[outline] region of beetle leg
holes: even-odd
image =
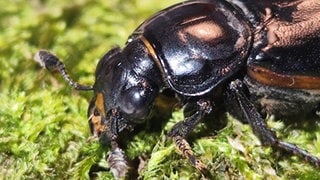
[[[182,155],[189,159],[193,166],[199,170],[203,175],[207,176],[211,176],[204,163],[203,163],[198,159],[197,159],[192,150],[189,144],[185,138],[194,128],[201,120],[205,115],[211,112],[211,108],[212,108],[210,101],[202,100],[198,100],[197,105],[198,109],[197,110],[194,114],[189,117],[188,117],[183,121],[179,122],[173,126],[172,130],[169,132],[168,136],[172,137],[175,145],[177,149],[181,152]]]
[[[241,110],[237,113],[241,113],[240,117],[245,118],[248,123],[249,123],[255,134],[258,137],[262,144],[266,146],[269,145],[277,149],[280,149],[293,154],[303,157],[307,161],[312,164],[318,167],[320,166],[320,159],[312,155],[306,151],[300,148],[293,144],[288,143],[280,140],[276,137],[275,133],[268,128],[264,120],[258,112],[254,105],[253,105],[245,95],[242,82],[239,80],[235,80],[230,83],[228,94],[228,99],[232,101],[238,107],[234,107]]]
[[[89,107],[89,123],[91,131],[94,136],[99,138],[100,143],[104,145],[111,145],[111,149],[108,153],[106,157],[107,162],[109,166],[109,168],[113,175],[115,179],[124,179],[128,175],[130,168],[126,159],[125,153],[122,150],[117,143],[118,139],[118,133],[124,129],[129,127],[123,125],[123,124],[119,123],[121,117],[119,117],[117,111],[113,110],[107,121],[99,112],[95,106],[91,105]]]
[[[107,160],[110,170],[113,174],[115,179],[121,179],[125,178],[129,170],[129,169],[124,152],[120,149],[116,141],[111,141],[111,151],[108,152]]]

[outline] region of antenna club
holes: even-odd
[[[44,67],[51,72],[58,71],[62,76],[74,89],[79,90],[93,90],[93,87],[80,84],[77,82],[71,79],[65,68],[64,64],[60,61],[58,57],[52,53],[46,50],[40,50],[35,54],[34,59],[36,61],[43,67]]]
[[[61,62],[57,56],[50,52],[45,50],[40,50],[35,54],[34,58],[41,66],[46,68],[48,70],[52,72],[55,71],[59,70],[58,68],[59,66],[64,68],[64,66],[62,62]]]

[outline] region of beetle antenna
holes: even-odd
[[[35,54],[34,59],[38,62],[39,62],[42,67],[44,67],[51,72],[57,71],[61,72],[60,73],[63,77],[74,89],[79,90],[87,91],[88,90],[93,90],[93,87],[91,86],[83,85],[71,79],[65,68],[64,64],[60,61],[58,57],[52,53],[46,50],[41,50]]]

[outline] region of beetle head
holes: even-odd
[[[143,122],[149,116],[153,101],[157,93],[157,86],[150,82],[147,77],[142,76],[137,73],[137,68],[130,58],[131,56],[124,52],[119,48],[114,48],[102,57],[97,66],[96,73],[96,80],[94,86],[95,94],[90,104],[88,112],[89,120],[92,132],[95,136],[101,133],[107,133],[107,137],[113,139],[122,131],[126,129],[130,129],[135,124]],[[140,60],[134,59],[135,63]]]
[[[104,55],[97,66],[96,73],[96,80],[94,86],[90,86],[82,85],[71,79],[66,71],[63,63],[59,59],[59,58],[49,51],[43,50],[36,53],[35,58],[40,64],[50,71],[58,71],[71,86],[78,90],[94,90],[94,96],[91,101],[88,110],[89,125],[94,136],[107,136],[102,139],[109,141],[116,138],[120,132],[126,129],[130,129],[134,124],[139,123],[146,119],[149,116],[153,101],[159,89],[145,77],[136,72],[142,70],[140,69],[141,64],[132,63],[132,60],[139,63],[139,59],[128,58],[128,53],[123,53],[120,48],[114,48]],[[137,52],[137,49],[132,49],[136,52]],[[139,58],[143,60],[146,60],[143,58]]]

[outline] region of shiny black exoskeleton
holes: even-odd
[[[46,51],[40,51],[35,57],[50,70],[59,70],[68,81],[76,88],[82,90],[94,90],[94,96],[90,104],[88,112],[92,133],[110,143],[112,147],[108,160],[116,178],[123,177],[127,170],[125,157],[118,144],[121,133],[148,119],[156,98],[166,89],[173,91],[178,99],[188,108],[188,114],[186,118],[174,126],[168,135],[173,138],[175,145],[192,164],[204,174],[208,174],[205,165],[194,156],[191,148],[185,139],[189,133],[205,116],[213,112],[216,107],[223,106],[233,115],[242,121],[250,124],[254,132],[264,145],[269,145],[300,156],[316,166],[320,166],[320,159],[293,145],[279,140],[271,130],[267,127],[262,115],[271,114],[282,116],[292,116],[299,113],[317,113],[320,103],[320,3],[316,0],[265,0],[261,1],[247,0],[199,0],[185,2],[173,6],[161,11],[141,24],[129,38],[124,49],[114,48],[101,58],[96,70],[96,80],[93,87],[80,85],[69,78],[65,71],[62,63],[53,55]],[[216,102],[217,97],[224,100]]]

